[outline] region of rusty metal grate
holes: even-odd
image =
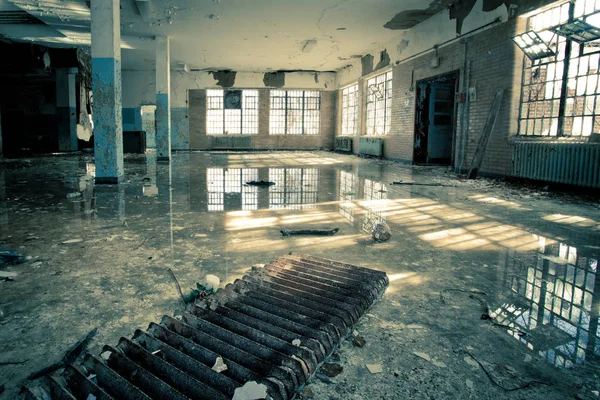
[[[83,362],[68,366],[60,375],[43,377],[40,385],[24,388],[23,399],[210,399],[215,400],[236,398],[236,390],[251,382],[264,386],[269,399],[293,399],[299,390],[336,348],[370,306],[384,294],[389,282],[385,273],[325,259],[303,255],[290,255],[276,260],[263,268],[255,268],[243,278],[217,291],[214,295],[191,306],[188,312],[177,318],[164,316],[160,324],[152,323],[146,331],[137,330],[132,339],[122,338],[115,347],[105,346],[100,357],[87,353]],[[218,372],[212,369],[219,357],[228,369]]]

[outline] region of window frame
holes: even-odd
[[[341,117],[341,136],[353,136],[357,134],[359,130],[359,95],[359,83],[356,83],[341,89],[342,98]],[[350,130],[350,125],[353,128]]]
[[[259,135],[259,121],[260,93],[258,89],[206,89],[206,136],[253,135]],[[236,116],[228,116],[227,111],[232,111],[226,108],[224,102],[225,92],[229,90],[240,90],[242,94],[241,106],[239,116],[239,125],[234,133],[230,133],[227,129],[229,123],[235,123]],[[220,121],[211,122],[211,111],[221,112]],[[221,96],[212,95],[211,97],[211,93],[220,92]],[[213,131],[220,126],[222,132]],[[215,103],[219,107],[211,108]],[[254,107],[248,107],[252,103]],[[249,120],[249,124],[244,126]],[[215,117],[219,114],[214,113]]]
[[[270,106],[269,117],[269,135],[314,136],[321,135],[321,111],[322,95],[321,91],[315,90],[270,90],[270,98],[269,102]],[[292,129],[298,129],[290,123],[290,119],[293,119],[294,112],[301,111],[301,128],[300,132],[291,132]],[[307,129],[307,113],[315,111],[316,126],[309,126]],[[308,108],[310,105],[307,99],[316,99],[316,108]],[[301,93],[303,96],[290,96],[290,93]],[[297,108],[289,107],[295,103]],[[314,94],[308,96],[307,93]],[[300,104],[297,103],[300,98]]]
[[[517,138],[569,138],[575,140],[587,139],[592,135],[600,133],[600,41],[592,41],[593,45],[583,45],[548,31],[553,27],[578,18],[585,20],[600,17],[600,5],[596,5],[594,0],[576,0],[575,3],[565,2],[543,10],[528,18],[526,31],[534,31],[551,43],[550,47],[555,50],[556,55],[533,61],[524,55],[519,109]],[[596,24],[600,23],[600,19],[596,19]]]
[[[393,92],[393,70],[389,70],[366,79],[366,92],[365,96],[366,116],[365,131],[367,136],[385,136],[389,134],[391,130],[391,119]],[[375,85],[379,86],[382,85],[383,89],[383,93],[379,100],[371,87]],[[378,87],[378,91],[381,91],[381,87]],[[373,111],[370,107],[374,107]],[[384,78],[379,82],[382,77]]]

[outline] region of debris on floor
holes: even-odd
[[[380,364],[365,364],[365,365],[371,374],[383,373],[382,365]]]
[[[227,370],[228,368],[226,364],[224,362],[222,357],[217,357],[214,365],[212,368],[214,371],[219,373]]]
[[[386,224],[380,223],[376,223],[373,227],[372,233],[372,237],[374,241],[379,242],[383,242],[388,241],[391,237],[391,233],[390,229]]]
[[[83,242],[83,239],[79,238],[74,238],[76,239],[70,239],[62,242],[62,244],[74,244]]]
[[[343,370],[343,369],[342,365],[334,363],[325,363],[320,367],[319,371],[327,376],[331,378],[335,377],[340,374]]]
[[[309,235],[322,236],[332,236],[338,233],[340,229],[338,227],[333,229],[310,229],[288,230],[281,230],[282,237],[283,236]]]
[[[263,384],[259,384],[253,381],[249,381],[241,387],[236,389],[233,396],[232,400],[258,400],[267,398],[267,387]]]
[[[15,249],[8,249],[0,246],[0,266],[5,265],[10,265],[19,264],[27,262],[29,258],[25,256],[19,251]]]
[[[84,339],[76,343],[68,350],[60,361],[33,373],[28,376],[26,379],[33,380],[51,373],[72,363],[74,363],[87,348],[89,344],[98,331],[99,329],[95,328],[89,332]]]

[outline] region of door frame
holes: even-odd
[[[420,126],[418,104],[421,93],[421,86],[426,85],[424,90],[429,90],[429,85],[433,83],[439,83],[445,80],[454,80],[455,84],[455,91],[453,116],[452,133],[452,145],[450,159],[450,166],[454,166],[455,162],[455,149],[457,136],[458,120],[458,104],[456,100],[456,94],[458,93],[460,86],[460,70],[455,70],[419,80],[415,83],[415,106],[414,121],[413,144],[413,164],[426,165],[436,165],[425,162],[416,163],[416,149],[415,145]],[[427,94],[427,106],[425,107],[429,108],[429,98]]]

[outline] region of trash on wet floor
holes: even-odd
[[[0,247],[0,265],[11,265],[20,264],[29,261],[29,258],[25,256],[19,251],[15,249],[11,249]]]
[[[385,224],[383,223],[376,223],[373,227],[372,233],[372,237],[374,241],[379,242],[384,242],[390,240],[391,236],[391,231],[389,227]]]
[[[338,233],[340,229],[338,227],[333,229],[305,229],[289,230],[283,229],[280,231],[283,236],[310,235],[321,236],[332,236]]]

